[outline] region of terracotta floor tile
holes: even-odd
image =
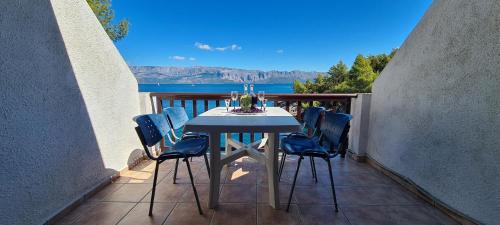
[[[438,211],[430,207],[424,206],[395,206],[389,208],[391,217],[396,220],[398,224],[405,225],[434,225],[453,224],[457,224],[449,218],[440,217],[437,215]]]
[[[402,190],[399,187],[385,186],[363,187],[349,186],[341,186],[336,188],[338,200],[340,205],[350,205],[348,206],[362,205],[419,205],[423,203],[420,201],[410,193]]]
[[[256,190],[256,185],[250,184],[224,184],[220,195],[220,202],[225,203],[255,203],[257,195]]]
[[[341,209],[344,213],[351,225],[396,225],[397,221],[393,219],[390,215],[390,211],[388,207],[384,206],[363,206],[359,207],[349,207]]]
[[[267,204],[259,204],[257,214],[257,224],[260,225],[297,225],[301,224],[301,220],[299,211],[298,206],[294,204],[290,205],[289,213],[285,211],[287,205],[281,205],[281,209],[274,209]]]
[[[257,211],[256,204],[251,204],[229,203],[220,204],[216,210],[215,209],[214,217],[212,221],[211,225],[255,225],[257,220]]]
[[[209,196],[209,189],[210,185],[208,184],[195,184],[196,189],[198,194],[199,200],[203,202],[208,202]],[[196,202],[195,196],[191,185],[188,185],[188,190],[185,191],[182,197],[179,201],[180,202]]]
[[[349,225],[349,223],[341,210],[335,213],[335,209],[333,205],[317,205],[310,204],[306,205],[299,205],[300,214],[305,225],[311,225]]]
[[[186,184],[191,182],[190,180],[188,171],[185,162],[179,161],[178,169],[177,174],[176,183],[182,184]],[[193,175],[193,177],[198,174],[202,167],[201,164],[195,165],[197,164],[193,165],[189,165],[191,166],[191,171]],[[165,179],[166,182],[168,179],[171,184],[173,181],[174,168],[172,171]],[[175,164],[175,160],[173,160],[174,162]]]
[[[333,196],[330,187],[326,186],[296,186],[293,194],[297,200],[298,204],[333,204]]]
[[[152,184],[154,180],[154,168],[153,171],[139,171],[131,170],[127,171],[120,176],[115,182],[116,183],[145,183]],[[164,178],[168,176],[169,172],[167,171],[159,171],[158,173],[157,182],[161,182]]]
[[[280,201],[282,205],[281,210],[274,210],[267,204],[268,200],[267,174],[265,168],[254,160],[247,157],[237,160],[230,168],[221,170],[221,190],[218,208],[214,211],[207,208],[209,192],[209,178],[202,156],[191,161],[196,186],[205,215],[199,216],[185,162],[179,164],[177,184],[172,184],[175,159],[160,164],[159,178],[155,200],[154,217],[148,217],[148,212],[152,186],[151,182],[155,164],[151,161],[144,161],[123,175],[118,181],[109,185],[93,196],[86,202],[63,218],[56,224],[140,224],[248,224],[364,224],[457,224],[453,220],[421,200],[384,175],[367,165],[347,159],[332,158],[334,179],[340,212],[335,213],[326,162],[316,158],[316,167],[318,175],[318,184],[313,180],[308,158],[302,164],[293,198],[290,212],[286,214],[285,210],[298,157],[288,157],[280,186]]]
[[[89,203],[94,205],[78,212],[80,215],[76,218],[72,224],[77,225],[93,225],[97,224],[102,225],[114,225],[118,223],[135,205],[135,203],[115,202],[96,202],[94,203]],[[60,221],[60,224],[64,224],[64,221]]]
[[[106,196],[114,192],[123,186],[123,184],[119,183],[113,183],[108,185],[98,192],[93,195],[89,200],[90,201],[103,201]]]
[[[155,203],[153,209],[153,216],[148,216],[150,204],[148,203],[138,203],[119,223],[119,225],[161,225],[165,221],[167,217],[175,206],[175,204],[171,203]]]
[[[340,206],[350,206],[369,205],[373,205],[378,203],[380,204],[375,198],[374,200],[374,196],[370,195],[368,188],[352,187],[341,186],[341,187],[336,188],[337,199]]]
[[[257,188],[257,203],[268,203],[269,201],[268,185],[258,185]],[[280,202],[285,205],[288,201],[291,185],[284,184],[280,184],[279,188],[280,196]],[[295,197],[293,195],[292,197],[292,203],[296,203],[297,202]]]
[[[80,217],[84,216],[88,214],[92,208],[99,204],[98,202],[86,202],[74,209],[68,214],[55,223],[57,225],[64,225],[73,224],[77,222],[80,218]]]
[[[237,168],[239,169],[232,170],[228,172],[224,181],[224,183],[229,184],[256,184],[257,180],[257,175],[256,177],[257,172],[254,170],[245,170],[241,168]]]
[[[209,225],[213,215],[213,210],[209,210],[206,206],[206,204],[202,204],[203,215],[198,214],[198,209],[196,203],[177,203],[176,207],[173,210],[167,219],[164,224],[167,225]]]
[[[195,176],[195,178],[194,179],[196,184],[209,184],[210,182],[210,178],[208,175],[208,174],[204,168],[204,167],[201,168]],[[226,175],[227,175],[227,171],[224,167],[221,171],[220,176],[221,183],[224,183]]]
[[[170,179],[165,179],[161,184],[157,185],[156,189],[155,198],[154,202],[178,202],[186,191],[191,191],[191,185],[189,184],[182,184],[180,183],[176,184],[172,184]],[[142,200],[141,202],[150,202],[151,200],[151,192],[149,192]]]
[[[306,186],[323,185],[328,185],[330,184],[329,175],[324,173],[317,173],[318,175],[318,180],[317,184],[316,181],[313,177],[311,172],[309,171],[299,171],[299,173],[296,181],[296,185]],[[283,183],[288,184],[292,184],[295,175],[295,171],[283,171],[282,177],[280,182]]]
[[[119,189],[107,195],[102,199],[105,201],[111,201],[132,202],[138,202],[149,192],[153,185],[149,184],[123,184]]]

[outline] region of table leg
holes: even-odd
[[[209,141],[211,153],[210,156],[210,187],[208,207],[211,208],[215,208],[218,204],[219,195],[220,191],[220,173],[221,169],[220,160],[221,160],[220,153],[220,133],[216,132],[209,132]]]
[[[279,149],[278,151],[279,139],[279,133],[271,133],[267,134],[268,138],[268,145],[266,149],[266,165],[268,178],[269,198],[269,202],[271,206],[275,209],[279,209],[280,205],[279,196],[278,170],[278,155]]]

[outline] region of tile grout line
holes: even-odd
[[[174,210],[178,207],[179,203],[177,202],[175,202],[174,205],[165,219],[162,223],[162,225],[164,225]]]
[[[118,225],[128,214],[129,216],[129,214],[139,203],[140,202],[136,202],[134,206],[129,209],[131,210],[128,210],[126,214],[119,219],[115,225]]]
[[[177,208],[177,202],[176,204],[175,202],[174,207],[172,207],[172,208],[168,214],[165,218],[163,222],[162,221],[162,225],[165,224],[168,218],[171,214],[173,211],[176,206]]]

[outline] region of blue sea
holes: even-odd
[[[159,92],[182,93],[229,93],[232,91],[238,91],[240,94],[243,93],[243,84],[139,84],[139,92]],[[259,91],[265,91],[265,93],[293,93],[293,84],[254,84],[254,90],[256,94]],[[193,112],[192,101],[186,101],[185,108],[189,118],[193,118]],[[198,114],[201,114],[204,107],[204,101],[197,101]],[[250,142],[250,134],[244,134],[243,140],[246,144]],[[215,101],[209,101],[209,109],[215,108]],[[174,107],[181,107],[181,101],[174,101]],[[255,134],[255,140],[261,139],[261,134]],[[225,146],[223,137],[221,137],[221,146]],[[163,106],[168,106],[169,102],[163,101]],[[238,139],[238,134],[233,134],[233,139]],[[272,101],[267,104],[272,105]],[[224,102],[219,103],[223,106]],[[178,134],[179,136],[181,131],[180,130]]]

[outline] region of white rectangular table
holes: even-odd
[[[187,122],[184,128],[186,132],[201,132],[208,133],[211,153],[210,156],[210,187],[209,200],[208,204],[209,208],[215,208],[218,204],[220,180],[220,173],[224,165],[228,164],[235,160],[244,156],[248,156],[255,159],[266,166],[268,178],[269,192],[269,203],[275,209],[279,208],[279,192],[277,175],[278,163],[278,155],[279,133],[295,132],[300,130],[300,124],[290,113],[283,109],[278,107],[268,107],[265,113],[245,115],[228,113],[225,107],[217,107],[206,112]],[[230,133],[264,133],[264,139],[249,144],[245,144],[232,139]],[[220,144],[220,134],[225,132],[226,140],[226,153],[224,157],[221,157]],[[257,147],[264,147],[265,153],[257,152]],[[229,151],[233,147],[237,149],[234,151]]]

